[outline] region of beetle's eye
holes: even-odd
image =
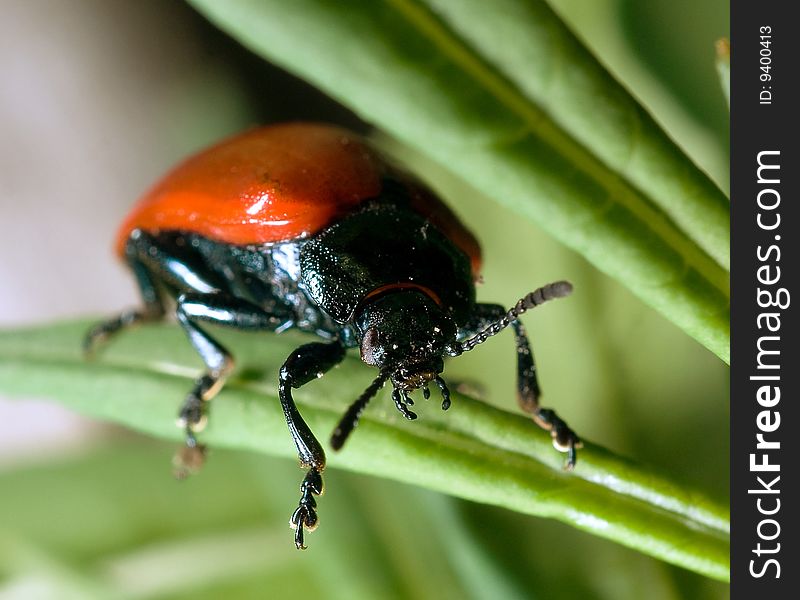
[[[380,366],[382,352],[379,343],[379,337],[377,329],[370,327],[364,334],[361,344],[361,357],[364,363],[373,366]]]

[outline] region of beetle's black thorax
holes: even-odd
[[[425,292],[434,300],[458,323],[464,322],[474,305],[475,293],[468,257],[427,220],[393,198],[383,198],[366,203],[363,207],[306,241],[300,251],[301,285],[310,299],[339,323],[351,323],[359,307],[374,295],[412,287]]]

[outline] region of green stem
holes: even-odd
[[[452,410],[443,415],[429,404],[420,422],[406,423],[381,396],[365,414],[356,433],[342,452],[329,455],[330,465],[427,487],[438,491],[532,515],[552,518],[702,574],[724,580],[728,577],[729,545],[725,510],[703,496],[657,476],[591,443],[580,451],[578,468],[572,474],[560,470],[562,458],[550,445],[549,436],[526,419],[456,394]],[[103,358],[87,364],[77,352],[78,340],[88,324],[81,322],[43,328],[0,333],[0,391],[9,395],[51,398],[79,412],[110,420],[158,436],[179,440],[182,433],[173,427],[175,405],[165,399],[181,397],[189,387],[192,360],[180,332],[175,327],[153,327],[120,339]],[[273,376],[268,383],[241,378],[231,380],[214,408],[213,419],[202,439],[218,447],[240,448],[286,456],[295,454],[284,425]],[[350,360],[320,383],[297,390],[298,403],[312,430],[321,434],[332,431],[344,407],[358,392],[361,366]],[[278,364],[294,345],[291,339],[272,340],[268,349],[255,345],[241,354],[264,364]]]

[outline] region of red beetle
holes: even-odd
[[[201,464],[206,450],[194,435],[205,425],[209,401],[219,392],[234,366],[229,352],[202,328],[203,322],[252,331],[280,332],[292,327],[322,338],[294,350],[279,371],[279,394],[286,421],[302,464],[309,468],[301,486],[301,500],[291,519],[297,547],[304,548],[304,529],[312,530],[318,523],[315,496],[323,491],[324,450],[300,415],[290,391],[312,381],[342,361],[348,348],[359,348],[362,360],[378,370],[377,377],[348,409],[330,438],[333,449],[340,449],[372,397],[390,380],[395,407],[408,419],[415,419],[410,391],[421,388],[427,400],[431,382],[441,390],[443,410],[450,406],[450,394],[442,376],[444,357],[463,354],[511,324],[516,337],[519,405],[552,434],[555,447],[568,453],[565,469],[574,467],[579,438],[553,411],[538,406],[540,391],[528,338],[518,317],[529,308],[572,292],[569,282],[555,282],[528,294],[507,312],[501,305],[476,303],[474,282],[482,264],[477,240],[428,188],[384,159],[358,135],[330,125],[297,123],[258,128],[228,139],[186,160],[146,194],[123,224],[117,237],[117,251],[135,274],[144,305],[91,328],[83,344],[88,354],[101,341],[129,325],[162,319],[166,313],[165,298],[175,299],[175,316],[206,365],[206,372],[197,379],[179,411],[179,422],[186,433],[186,448],[179,455],[182,475]]]

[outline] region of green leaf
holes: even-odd
[[[553,449],[548,435],[521,416],[502,411],[456,393],[451,411],[443,415],[435,402],[421,406],[421,420],[411,423],[404,421],[383,392],[367,410],[357,432],[341,453],[329,453],[330,465],[419,485],[460,497],[528,514],[553,518],[710,577],[725,580],[728,576],[729,534],[727,508],[588,442],[580,452],[578,467],[570,474],[561,470],[563,457]],[[171,326],[148,327],[115,340],[104,355],[88,363],[78,353],[79,341],[89,323],[76,323],[0,333],[0,392],[11,395],[51,398],[79,412],[122,423],[137,430],[178,440],[181,433],[173,425],[177,404],[191,386],[190,380],[199,370],[199,361],[179,330]],[[213,417],[202,439],[215,446],[248,449],[283,456],[294,456],[276,394],[276,372],[283,359],[298,344],[296,335],[277,336],[264,345],[263,337],[227,334],[221,338],[246,360],[213,406]],[[297,390],[298,405],[312,429],[324,440],[344,410],[371,378],[371,372],[353,358],[321,381]]]
[[[729,354],[729,298],[727,269],[729,249],[729,204],[724,195],[669,139],[637,103],[580,44],[543,1],[507,0],[489,6],[477,0],[399,0],[347,3],[319,0],[232,0],[226,3],[190,0],[206,16],[251,49],[314,84],[386,132],[443,165],[481,191],[533,221],[617,279],[727,362]]]
[[[730,107],[730,41],[726,38],[720,38],[716,44],[716,67],[718,72],[723,93],[728,106]]]

